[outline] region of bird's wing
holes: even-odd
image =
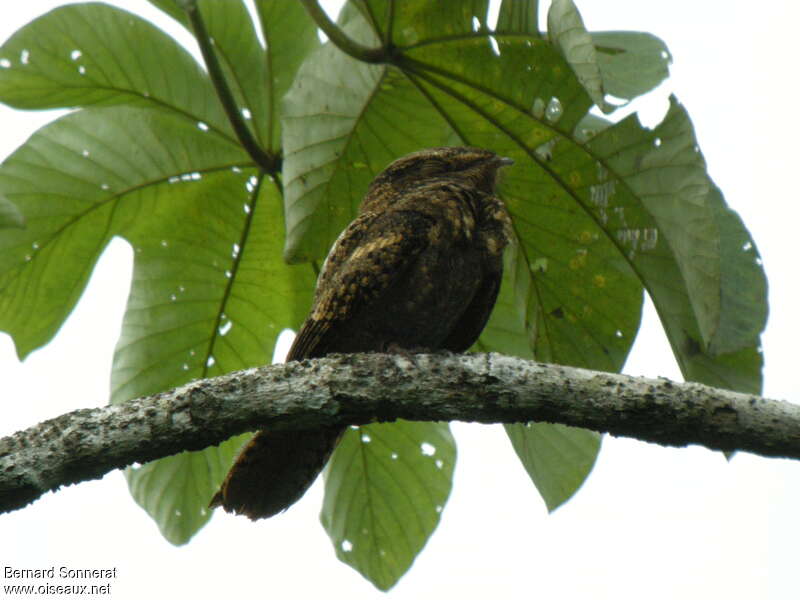
[[[486,325],[495,303],[499,291],[502,278],[502,271],[495,271],[485,275],[472,299],[453,328],[451,333],[441,346],[445,350],[461,353],[469,349],[477,340]]]
[[[415,211],[398,210],[378,213],[365,213],[352,222],[335,243],[326,260],[317,284],[317,291],[312,309],[290,349],[287,360],[316,357],[326,353],[326,336],[336,324],[349,320],[360,310],[374,301],[391,285],[398,280],[429,243],[429,234],[434,226],[433,218]]]

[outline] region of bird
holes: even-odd
[[[502,200],[494,193],[498,170],[514,162],[483,148],[456,146],[424,149],[395,160],[371,181],[355,218],[335,241],[319,272],[312,306],[287,355],[287,361],[317,358],[333,353],[465,351],[478,339],[495,304],[502,277],[504,248],[513,240],[512,220]],[[346,428],[337,426],[310,430],[260,431],[244,447],[209,505],[255,519],[272,517],[298,501],[323,469]]]

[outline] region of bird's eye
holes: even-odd
[[[423,176],[434,176],[445,172],[447,168],[445,161],[438,158],[429,158],[424,161],[420,167],[420,174]]]

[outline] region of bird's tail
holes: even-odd
[[[301,498],[322,470],[344,431],[341,427],[296,431],[258,432],[248,444],[244,447],[216,495],[211,500],[210,507],[222,506],[226,511],[245,515],[252,519],[268,518],[286,509]]]

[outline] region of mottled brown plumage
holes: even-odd
[[[448,147],[423,150],[397,160],[374,179],[361,205],[357,218],[346,228],[332,248],[321,271],[311,312],[291,347],[287,360],[320,357],[333,352],[407,351],[444,350],[463,353],[480,335],[495,302],[502,275],[502,253],[510,238],[510,219],[503,203],[493,194],[497,169],[512,162],[479,148]],[[241,453],[211,504],[255,519],[269,517],[287,508],[301,497],[324,466],[344,430],[340,427],[309,431],[259,432]]]

